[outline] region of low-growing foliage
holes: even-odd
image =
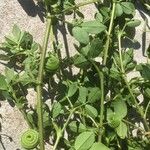
[[[63,148],[67,150],[139,150],[148,150],[150,146],[150,120],[149,116],[150,108],[150,62],[138,64],[134,59],[134,48],[124,47],[123,43],[125,39],[129,39],[133,41],[133,35],[130,35],[130,31],[135,30],[135,28],[141,24],[140,20],[134,18],[137,5],[134,0],[112,0],[108,1],[102,0],[91,0],[79,3],[74,0],[38,0],[38,3],[43,3],[45,10],[46,30],[42,46],[34,41],[32,35],[25,31],[23,31],[15,24],[11,34],[5,37],[5,42],[2,43],[0,48],[3,52],[0,57],[6,67],[4,74],[0,74],[0,91],[2,100],[7,100],[13,107],[17,107],[24,117],[30,129],[24,133],[21,139],[23,148],[30,149],[36,148],[41,150],[45,149],[45,142],[48,142],[54,148],[48,148],[54,150]],[[56,42],[54,29],[59,22],[67,24],[68,30],[77,42],[74,45],[77,52],[75,55],[69,58],[60,58],[60,52],[61,48],[60,43]],[[80,7],[89,4],[95,4],[95,17],[91,20],[84,20],[84,15],[80,11]],[[37,100],[34,106],[30,106],[30,100],[27,100],[28,88],[33,88],[37,94]],[[132,71],[137,71],[140,75],[129,80],[127,77],[128,73],[132,73]],[[141,0],[140,2],[148,12],[150,0]],[[80,69],[72,75],[68,70],[69,66]],[[74,19],[68,23],[64,16],[73,14]],[[132,131],[137,129],[137,136],[133,135]],[[51,44],[50,50],[48,50],[48,44],[50,38]],[[150,58],[149,52],[150,48],[147,51],[147,58]],[[141,103],[139,98],[142,94],[143,100]],[[135,125],[142,123],[143,127]]]

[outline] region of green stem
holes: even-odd
[[[73,105],[71,101],[67,95],[66,98],[71,108],[73,108]]]
[[[103,140],[102,139],[102,135],[103,125],[103,120],[104,106],[104,75],[103,74],[95,63],[96,62],[91,61],[98,74],[100,82],[101,95],[100,104],[100,128],[99,141]]]
[[[114,1],[112,8],[111,18],[108,31],[107,36],[107,40],[105,45],[104,54],[103,65],[106,65],[108,56],[108,52],[110,43],[110,36],[112,31],[113,25],[114,20],[115,12],[116,3]]]
[[[40,137],[40,150],[44,150],[45,149],[44,142],[43,127],[43,107],[42,92],[43,75],[44,67],[45,58],[47,49],[48,41],[50,33],[51,25],[51,19],[49,18],[47,19],[46,30],[43,43],[42,49],[40,62],[38,76],[37,80],[38,80],[40,84],[37,85],[37,107],[38,121],[38,125]]]
[[[144,118],[146,118],[148,110],[150,105],[150,101],[149,101],[146,107],[144,115]]]
[[[141,0],[141,3],[146,7],[147,7],[148,10],[150,10],[150,5],[145,2],[144,0]]]
[[[64,10],[61,12],[67,12],[65,11],[73,10],[86,5],[93,4],[91,3],[101,2],[101,0],[90,0],[88,1],[79,3],[75,5]]]
[[[104,75],[99,69],[95,63],[93,63],[93,65],[97,71],[99,76],[100,82],[101,95],[100,104],[100,128],[99,141],[103,140],[102,139],[103,122],[104,106],[104,96],[105,98],[104,93]],[[112,8],[111,18],[108,31],[107,35],[107,39],[104,51],[104,53],[103,66],[105,66],[107,62],[108,52],[110,44],[110,36],[112,31],[114,19],[115,11],[116,4],[114,1]]]
[[[96,128],[97,127],[98,129],[99,126],[93,118],[86,114],[83,114],[77,111],[75,113],[79,115],[82,115],[88,118],[92,121]]]
[[[68,8],[63,10],[64,11],[59,12],[59,15],[57,12],[57,15],[51,15],[50,17],[52,18],[58,16],[63,13],[64,13],[68,11],[74,10],[87,5],[98,2],[101,2],[101,0],[90,0],[88,1],[79,3]]]
[[[132,89],[131,89],[126,76],[125,71],[123,64],[122,55],[122,51],[121,40],[122,32],[118,34],[118,38],[119,48],[119,54],[121,71],[123,79],[125,83],[132,98],[138,111],[140,115],[143,120],[143,121],[145,128],[146,131],[149,131],[149,127],[147,122],[146,119],[145,117],[144,119],[144,113],[140,106],[139,105],[132,91]]]
[[[56,150],[56,149],[61,138],[70,120],[72,116],[72,115],[76,109],[73,109],[70,113],[70,114],[67,119],[62,129],[60,129],[62,130],[57,132],[61,132],[57,134],[57,138],[54,145],[52,150]]]
[[[139,127],[132,123],[127,120],[123,119],[123,123],[124,122],[136,128],[142,132],[146,133],[145,132],[144,129],[143,129],[140,127]]]

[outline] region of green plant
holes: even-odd
[[[126,48],[121,44],[126,39],[130,39],[132,43],[134,39],[130,34],[136,27],[140,25],[140,20],[134,18],[136,6],[131,0],[115,0],[109,1],[91,0],[76,4],[75,0],[67,0],[63,1],[57,0],[53,1],[49,0],[45,0],[44,3],[46,11],[45,15],[46,21],[46,30],[42,46],[33,41],[33,37],[27,32],[22,32],[16,24],[13,28],[12,35],[5,37],[6,41],[0,46],[4,53],[0,55],[0,58],[6,62],[5,75],[0,74],[0,87],[1,95],[10,102],[13,102],[16,107],[20,110],[32,131],[38,131],[39,135],[39,145],[33,144],[37,149],[44,150],[44,142],[51,141],[54,150],[62,148],[72,150],[83,150],[116,149],[126,149],[130,150],[135,149],[139,149],[148,150],[149,146],[149,136],[150,128],[148,115],[150,104],[149,100],[150,96],[150,63],[144,63],[138,64],[134,59],[134,49],[130,48]],[[77,53],[73,56],[69,58],[60,58],[60,47],[54,38],[54,28],[59,21],[68,25],[68,29],[73,37],[78,41],[78,44],[74,44]],[[94,20],[85,21],[82,13],[79,8],[92,3],[97,7]],[[29,102],[26,97],[28,87],[32,87],[37,93],[37,103],[33,106],[29,106]],[[70,66],[79,68],[79,71],[70,77],[66,75]],[[135,70],[140,73],[140,76],[128,79],[127,75]],[[75,17],[72,22],[65,21],[64,16],[73,13]],[[43,92],[46,87],[51,103],[45,98]],[[137,136],[133,136],[132,131],[135,129],[139,130]],[[49,38],[52,44],[50,50],[47,49]],[[143,128],[134,124],[142,122],[144,126]],[[143,95],[143,101],[139,104],[139,96]],[[149,59],[149,48],[146,55]]]
[[[22,137],[21,138],[21,143],[23,148],[28,149],[32,149],[36,148],[39,143],[39,136],[38,132],[32,129],[29,130],[23,133]]]

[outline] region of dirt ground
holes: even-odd
[[[7,35],[11,30],[13,25],[16,24],[22,29],[30,32],[33,36],[36,42],[42,43],[44,28],[43,18],[41,13],[40,12],[40,8],[36,6],[36,4],[30,0],[0,0],[0,44],[3,40],[5,35]],[[20,141],[20,135],[27,129],[27,125],[23,119],[23,118],[20,113],[16,108],[12,108],[7,102],[1,102],[0,113],[2,117],[0,121],[2,125],[2,130],[0,133],[2,137],[0,145],[0,150],[21,150]],[[140,26],[136,29],[136,33],[135,38],[138,42],[134,43],[134,44],[128,41],[127,40],[125,46],[130,46],[135,48],[135,59],[139,62],[144,62],[147,60],[146,59],[143,55],[145,47],[147,47],[150,42],[150,32],[145,32],[147,33],[143,34],[144,20],[147,16],[149,20],[150,18],[141,10],[141,12],[137,11],[136,18],[140,19],[142,22]],[[66,51],[69,50],[70,54],[74,53],[74,49],[72,44],[74,40],[69,36],[64,26],[61,25],[57,27],[59,28],[58,33],[59,40],[60,40],[63,46],[63,55],[66,55]],[[92,6],[82,8],[87,20],[91,18],[93,18],[95,10],[94,9],[94,5],[90,5]],[[35,93],[33,93],[31,89],[28,96],[28,97],[30,101],[34,102],[36,97]],[[68,40],[68,47],[64,46],[65,40],[64,42],[65,36]],[[0,73],[2,73],[5,67],[0,64]],[[79,3],[82,0],[78,0]],[[136,75],[136,72],[133,74]],[[68,18],[71,19],[71,17]]]

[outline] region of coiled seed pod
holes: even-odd
[[[21,144],[23,148],[27,149],[31,149],[36,148],[39,143],[39,133],[36,131],[32,129],[30,129],[28,130],[22,134],[21,139]]]
[[[47,71],[48,71],[52,72],[57,70],[59,67],[60,63],[58,57],[57,58],[56,54],[54,54],[50,53],[48,58],[46,60],[46,66],[45,66]]]

